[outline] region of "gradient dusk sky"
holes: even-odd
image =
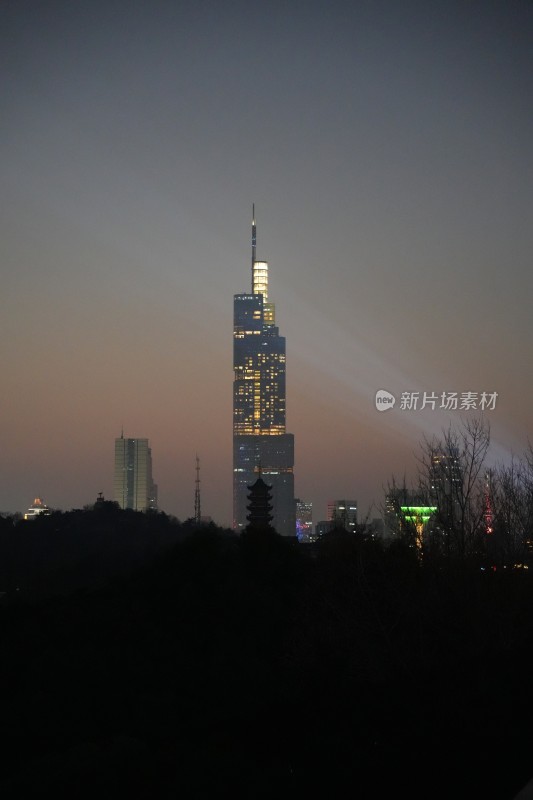
[[[420,438],[475,415],[426,410],[376,412],[375,391],[498,392],[496,410],[488,411],[495,461],[522,454],[533,437],[532,316],[533,3],[524,2],[238,2],[4,0],[0,6],[2,212],[1,216],[2,378],[0,511],[24,511],[37,495],[64,511],[111,496],[115,436],[149,437],[161,509],[184,519],[194,514],[195,455],[201,457],[202,511],[224,526],[232,522],[232,295],[250,290],[251,210],[255,202],[258,231],[258,258],[270,261],[270,293],[281,334],[287,337],[287,430],[295,435],[295,495],[314,503],[314,521],[325,519],[327,498],[356,498],[363,513],[380,502],[390,476],[414,475]]]

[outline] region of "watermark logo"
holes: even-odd
[[[402,392],[400,397],[399,410],[404,411],[422,410],[427,409],[433,410],[437,409],[471,411],[491,411],[495,410],[498,392],[475,392],[471,391],[463,392],[420,392]],[[375,401],[375,406],[378,411],[386,411],[392,409],[396,402],[395,396],[386,390],[381,389],[376,392]]]
[[[396,400],[395,396],[389,392],[383,389],[381,389],[376,392],[375,401],[375,406],[378,411],[386,411],[391,409],[394,407]]]

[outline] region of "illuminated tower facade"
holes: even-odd
[[[285,338],[281,336],[275,322],[275,308],[268,298],[268,262],[256,260],[256,223],[253,209],[252,233],[251,293],[234,295],[234,351],[233,360],[234,372],[233,395],[233,486],[234,530],[241,531],[247,526],[248,486],[253,484],[260,473],[272,489],[272,526],[282,535],[295,536],[294,463],[294,436],[286,432],[286,399],[285,376],[286,357]]]
[[[138,511],[157,510],[157,487],[153,481],[152,472],[152,455],[147,438],[124,438],[123,433],[120,438],[115,439],[114,497],[114,499],[122,509],[132,509]]]
[[[303,501],[298,498],[295,500],[296,512],[296,531],[299,541],[304,542],[312,541],[313,531],[312,503]]]

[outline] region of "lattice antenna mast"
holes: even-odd
[[[199,525],[201,521],[201,509],[200,486],[200,464],[198,454],[196,457],[196,469],[195,492],[195,506],[194,513],[195,523]]]

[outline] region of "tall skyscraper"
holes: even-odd
[[[152,471],[152,459],[151,450],[147,438],[124,438],[123,434],[115,440],[114,498],[122,509],[132,509],[138,511],[157,510],[157,485],[153,482]]]
[[[234,295],[234,309],[233,460],[233,488],[234,530],[241,531],[246,527],[248,486],[254,483],[260,471],[265,481],[272,487],[273,526],[280,535],[295,536],[294,463],[294,436],[286,432],[285,341],[275,324],[275,307],[268,299],[268,262],[256,260],[256,232],[255,211],[253,207],[252,229],[251,293]]]

